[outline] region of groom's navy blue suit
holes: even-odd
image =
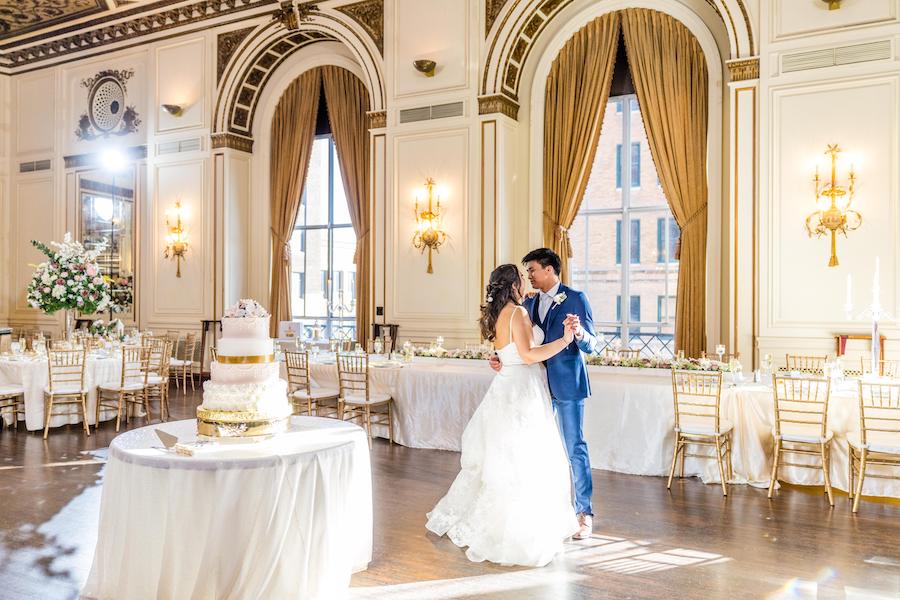
[[[525,300],[524,305],[532,320],[543,330],[545,343],[562,338],[564,334],[564,321],[567,314],[577,315],[585,332],[581,340],[574,341],[562,351],[545,362],[550,390],[555,410],[560,423],[573,474],[576,512],[592,515],[591,499],[592,495],[591,469],[587,446],[583,433],[583,416],[585,399],[591,395],[587,370],[582,351],[589,354],[594,348],[596,337],[593,325],[591,307],[584,293],[560,284],[555,297],[565,293],[565,299],[560,303],[552,302],[543,321],[540,317],[540,294]]]

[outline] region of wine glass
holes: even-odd
[[[18,341],[13,341],[10,345],[10,350],[12,354],[17,355],[20,353],[21,347],[20,342]]]
[[[718,357],[719,364],[723,362],[723,358],[726,351],[726,347],[722,344],[718,344],[715,349],[716,354]]]

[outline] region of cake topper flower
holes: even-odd
[[[239,301],[225,310],[224,317],[229,318],[264,318],[270,316],[268,312],[256,301],[252,299],[240,299]]]

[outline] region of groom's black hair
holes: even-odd
[[[558,254],[549,248],[540,248],[527,253],[522,259],[522,264],[524,265],[529,262],[536,261],[543,267],[552,266],[556,274],[559,275],[561,271],[561,260]]]

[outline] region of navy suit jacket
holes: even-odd
[[[543,322],[539,315],[540,295],[526,299],[523,305],[531,317],[533,323],[539,326],[544,333],[544,344],[563,337],[564,331],[563,323],[567,314],[573,314],[579,317],[585,333],[581,340],[575,340],[563,350],[545,362],[551,394],[553,398],[560,401],[584,399],[590,396],[590,387],[586,365],[582,352],[590,354],[594,349],[596,342],[596,335],[593,324],[591,307],[584,293],[560,284],[557,294],[566,293],[566,299],[560,304],[552,303]]]

